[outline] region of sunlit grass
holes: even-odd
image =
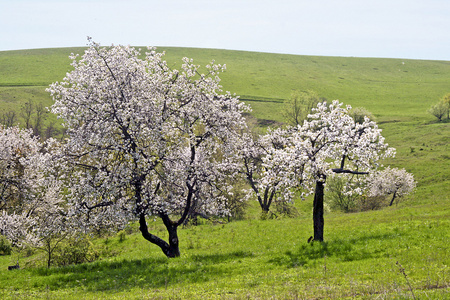
[[[70,294],[69,299],[78,297],[107,298],[126,294],[130,298],[139,298],[147,293],[166,298],[175,296],[184,298],[257,297],[319,297],[352,297],[356,295],[371,295],[410,296],[407,282],[399,270],[397,261],[403,266],[414,291],[447,296],[450,279],[449,260],[447,246],[450,236],[450,207],[448,203],[438,208],[430,204],[420,210],[409,208],[392,208],[380,211],[350,214],[326,214],[325,243],[308,244],[306,240],[312,232],[310,216],[305,213],[295,219],[263,220],[245,220],[215,225],[207,224],[180,230],[182,257],[168,260],[158,248],[142,239],[138,233],[130,235],[122,243],[117,236],[97,242],[106,243],[117,252],[117,256],[86,264],[57,268],[29,268],[13,271],[6,271],[7,257],[0,258],[2,292],[5,297],[33,295],[61,297]],[[153,227],[157,232],[160,225],[157,221]]]

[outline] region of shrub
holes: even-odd
[[[232,189],[232,193],[227,194],[227,200],[224,205],[229,212],[228,221],[235,220],[241,220],[245,218],[246,210],[248,206],[248,200],[246,190],[245,192],[246,187],[243,182],[238,181],[234,183]]]
[[[326,185],[327,192],[325,194],[325,200],[330,208],[333,210],[340,210],[344,212],[349,212],[355,210],[357,205],[357,200],[360,196],[356,194],[345,193],[345,189],[349,183],[349,179],[344,176],[333,176],[328,179]]]
[[[277,200],[274,204],[276,214],[287,217],[295,217],[299,216],[299,212],[298,211],[294,205],[286,201],[282,200],[278,201]]]
[[[372,121],[375,121],[375,116],[374,118],[373,114],[363,107],[354,107],[356,108],[352,108],[349,113],[351,117],[356,121],[354,122],[361,124],[364,122],[364,118],[367,117]]]
[[[118,232],[117,235],[119,239],[119,242],[122,242],[126,240],[126,232],[123,230],[122,230]]]
[[[0,255],[10,255],[12,250],[11,244],[5,237],[1,236],[0,237]]]
[[[362,197],[359,197],[355,207],[356,212],[357,211],[362,211],[377,210],[382,208],[383,207],[387,206],[388,203],[385,196],[374,196],[370,197],[364,196],[360,196]]]
[[[442,121],[442,118],[446,115],[448,114],[449,109],[448,105],[443,102],[444,101],[439,101],[438,103],[432,106],[431,107],[428,111],[428,113],[432,114],[434,116],[440,121]]]
[[[57,248],[53,256],[52,263],[57,266],[62,266],[74,264],[77,264],[94,261],[100,257],[100,251],[94,247],[88,236],[82,235],[83,236],[78,236],[68,239]]]

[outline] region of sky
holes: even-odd
[[[0,0],[0,51],[25,49],[87,46],[87,35],[102,45],[165,46],[210,48],[305,55],[402,58],[409,59],[450,60],[450,0],[444,0],[276,0],[272,1],[260,0],[98,0]]]

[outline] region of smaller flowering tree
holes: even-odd
[[[314,234],[314,240],[323,241],[323,233],[324,221],[323,217],[324,209],[323,199],[326,179],[332,174],[347,174],[355,176],[364,175],[374,171],[379,165],[380,160],[394,155],[395,151],[386,144],[376,123],[367,118],[361,123],[357,123],[350,115],[351,106],[344,107],[339,101],[335,100],[330,103],[319,103],[303,124],[289,129],[289,140],[283,148],[273,150],[272,157],[280,157],[279,161],[284,161],[289,165],[285,168],[289,172],[296,173],[296,177],[300,179],[299,184],[309,194],[314,190],[314,207],[313,212]],[[348,193],[362,193],[360,188],[346,191]]]
[[[56,142],[51,139],[44,144],[35,137],[30,129],[21,129],[17,127],[5,128],[0,126],[0,181],[2,193],[0,195],[0,233],[9,239],[14,246],[21,247],[31,246],[44,249],[48,254],[47,264],[50,265],[52,252],[63,237],[68,225],[66,217],[65,206],[60,195],[61,189],[61,183],[54,172],[52,158],[49,152]]]
[[[368,195],[371,197],[393,195],[389,203],[389,207],[393,205],[395,199],[403,196],[410,193],[415,189],[416,185],[413,174],[409,173],[404,169],[392,168],[388,167],[383,170],[378,171],[370,175],[367,180],[368,184],[367,188],[368,190]]]
[[[256,196],[263,213],[268,213],[271,205],[275,201],[283,201],[288,202],[292,201],[293,195],[293,191],[301,180],[295,175],[303,173],[292,171],[292,163],[288,165],[287,161],[295,161],[295,158],[286,157],[289,153],[281,151],[276,151],[284,148],[288,145],[289,139],[289,132],[285,130],[279,129],[271,130],[269,129],[268,133],[256,138],[247,132],[243,134],[240,141],[239,154],[242,164],[241,174],[244,176],[251,188],[247,194],[248,198],[252,195]]]
[[[263,211],[268,211],[270,205],[274,199],[282,199],[290,201],[293,197],[293,191],[301,191],[302,197],[314,192],[314,208],[313,212],[314,228],[314,240],[323,241],[324,189],[327,177],[334,176],[341,176],[349,179],[350,184],[346,185],[343,192],[347,196],[362,195],[365,182],[364,176],[375,171],[378,167],[381,160],[394,155],[395,151],[386,144],[377,125],[367,117],[356,121],[351,115],[352,110],[350,106],[343,107],[343,104],[336,100],[330,103],[324,102],[317,104],[317,106],[302,124],[284,129],[269,130],[267,134],[256,139],[252,139],[250,135],[244,135],[240,149],[240,154],[243,159],[244,174],[258,200]]]

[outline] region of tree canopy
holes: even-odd
[[[70,169],[69,193],[68,197],[73,213],[84,217],[84,223],[86,227],[123,225],[132,220],[139,220],[141,232],[146,239],[159,246],[168,257],[179,256],[176,229],[187,217],[190,210],[194,205],[206,213],[215,215],[228,214],[225,205],[227,192],[232,188],[224,180],[230,175],[237,132],[246,126],[242,113],[248,108],[234,96],[221,90],[219,74],[225,67],[212,62],[206,66],[207,74],[202,73],[192,59],[184,58],[181,70],[171,69],[163,59],[164,53],[157,53],[154,48],[148,48],[142,60],[140,50],[124,46],[101,47],[93,42],[82,57],[73,55],[73,71],[69,72],[62,82],[55,82],[49,89],[55,101],[51,110],[63,119],[69,137],[64,150]],[[161,217],[169,232],[169,241],[165,242],[148,231],[145,219],[150,216]]]

